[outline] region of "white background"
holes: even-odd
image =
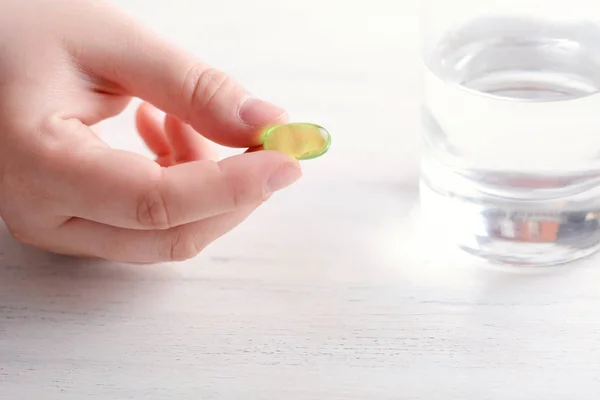
[[[303,181],[272,198],[246,222],[191,261],[182,264],[145,266],[75,260],[41,253],[17,244],[2,229],[0,245],[0,399],[281,399],[340,400],[361,399],[468,400],[596,399],[600,388],[600,271],[594,258],[575,265],[524,273],[495,270],[442,252],[441,244],[417,229],[418,45],[418,3],[406,0],[376,0],[346,3],[339,0],[170,1],[166,2],[120,0],[123,7],[211,63],[231,73],[256,94],[287,107],[293,120],[307,120],[325,125],[333,134],[332,150],[323,158],[306,162]],[[146,151],[134,134],[130,112],[102,128],[110,144],[136,151]]]

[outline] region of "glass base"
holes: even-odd
[[[598,204],[582,201],[570,201],[566,199],[540,200],[526,201],[486,195],[479,192],[477,196],[461,195],[453,191],[432,184],[424,177],[420,184],[421,207],[429,231],[449,242],[466,252],[492,263],[516,266],[547,266],[567,263],[591,255],[600,249],[600,229]]]

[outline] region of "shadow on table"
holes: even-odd
[[[134,299],[142,301],[146,298],[152,298],[167,285],[152,284],[167,280],[173,275],[174,270],[164,265],[141,265],[118,263],[108,261],[62,256],[41,251],[21,244],[12,238],[3,224],[0,224],[0,318],[7,309],[16,307],[61,309],[62,312],[82,311],[122,305]]]

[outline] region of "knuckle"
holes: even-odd
[[[56,115],[48,117],[38,130],[38,133],[41,137],[41,143],[45,145],[48,149],[64,149],[71,145],[80,141],[79,138],[87,132],[87,127],[78,119],[74,118],[64,119]]]
[[[36,145],[30,151],[34,151],[39,162],[44,164],[44,167],[48,168],[54,163],[62,159],[62,153],[69,153],[64,151],[65,150],[65,146],[61,136],[54,132],[54,126],[49,123],[46,126],[35,133],[38,136],[35,141]],[[74,130],[73,124],[67,124],[69,131]]]
[[[169,214],[167,207],[161,192],[159,188],[153,188],[141,196],[137,205],[137,222],[143,227],[158,229],[166,229],[170,227]]]
[[[53,115],[31,133],[35,136],[33,142],[29,136],[24,139],[36,145],[28,147],[27,152],[36,159],[40,168],[45,171],[52,171],[55,173],[62,173],[67,169],[72,168],[72,165],[82,153],[83,148],[82,144],[86,137],[87,128],[79,119],[63,119]]]
[[[193,235],[182,230],[177,232],[170,237],[168,241],[168,260],[173,261],[184,261],[195,257],[201,252],[202,248],[196,241]]]
[[[164,187],[163,185],[164,179],[161,177],[147,190],[141,195],[137,201],[136,212],[136,217],[138,224],[145,228],[158,229],[166,229],[171,227],[170,211],[164,196]]]
[[[230,77],[222,71],[211,67],[207,68],[201,64],[194,64],[187,72],[184,85],[184,96],[189,99],[190,109],[197,111],[210,108],[212,103],[220,92],[227,89],[231,81]]]
[[[236,209],[244,205],[249,202],[248,200],[251,196],[247,190],[247,186],[243,180],[239,178],[231,177],[229,186],[230,190],[230,196],[233,208]]]

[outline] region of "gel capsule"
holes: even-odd
[[[305,160],[315,158],[321,156],[329,149],[331,141],[331,137],[328,131],[324,128],[318,125],[307,123],[288,123],[274,126],[266,130],[263,137],[263,148],[266,150],[276,150],[284,153],[299,160]]]

